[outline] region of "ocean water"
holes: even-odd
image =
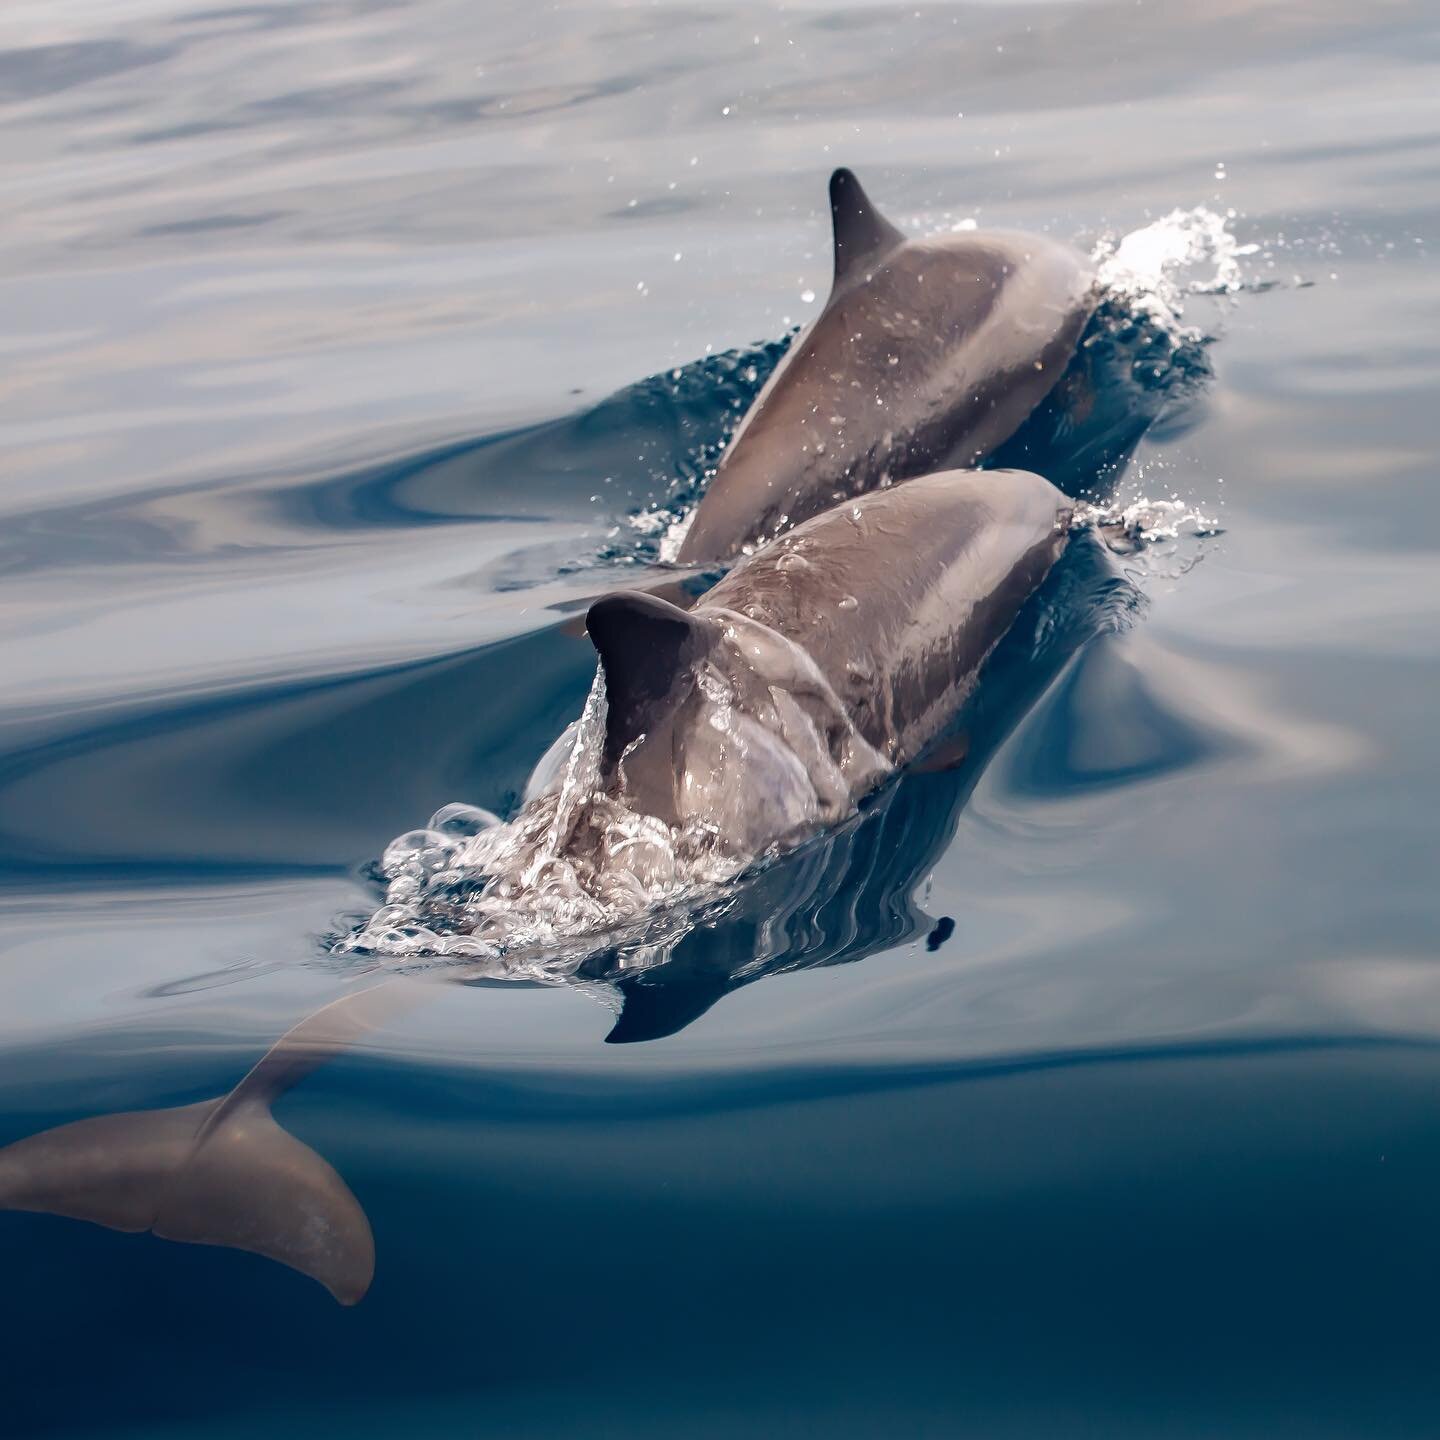
[[[353,1308],[271,1260],[43,1215],[1,1212],[0,1433],[143,1437],[285,1435],[1382,1436],[1436,1431],[1440,1196],[1439,765],[1440,11],[1422,2],[1059,0],[954,5],[479,4],[334,0],[194,8],[180,0],[11,0],[0,14],[0,1050],[0,1145],[85,1117],[190,1105],[226,1093],[291,1025],[399,968],[404,998],[276,1099],[274,1118],[343,1175],[374,1232],[375,1281]],[[1097,492],[1058,411],[1037,414],[1019,448],[1131,531],[1118,556],[1083,536],[991,664],[963,769],[904,777],[855,820],[656,935],[481,974],[339,950],[383,901],[386,846],[455,801],[514,816],[532,770],[587,701],[595,661],[574,620],[587,599],[664,561],[727,434],[830,280],[825,177],[841,163],[911,232],[993,225],[1046,231],[1098,256],[1114,302],[1097,329],[1099,430],[1139,446]]]

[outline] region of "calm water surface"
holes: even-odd
[[[88,1114],[186,1104],[226,1091],[282,1030],[356,981],[324,943],[378,903],[368,868],[390,840],[453,799],[512,809],[530,768],[584,701],[594,661],[566,615],[650,554],[628,515],[680,499],[830,275],[824,177],[844,162],[907,227],[1003,223],[1091,245],[1202,205],[1243,248],[1243,289],[1186,303],[1216,372],[1206,405],[1151,431],[1119,493],[1177,498],[1222,526],[1125,562],[1141,602],[1124,634],[1063,627],[1042,654],[1001,657],[986,742],[965,772],[906,780],[864,824],[776,870],[723,926],[687,938],[662,970],[614,986],[441,985],[283,1098],[276,1117],[341,1171],[370,1216],[379,1257],[373,1290],[353,1311],[277,1264],[39,1216],[0,1214],[4,1433],[160,1436],[282,1434],[1218,1436],[1434,1434],[1440,1394],[1440,1043],[1435,731],[1439,720],[1440,16],[1433,5],[1097,0],[952,6],[315,3],[194,8],[182,0],[11,0],[0,16],[0,348],[0,1143]]]

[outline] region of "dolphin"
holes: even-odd
[[[600,782],[632,808],[676,827],[703,824],[734,852],[749,858],[817,831],[851,813],[857,802],[941,740],[975,686],[981,666],[1066,546],[1072,509],[1069,499],[1037,474],[1020,471],[942,471],[826,509],[742,561],[690,611],[634,589],[599,599],[587,612],[586,625],[603,667],[608,702]]]
[[[849,169],[833,173],[829,189],[834,235],[834,278],[826,306],[779,363],[732,437],[677,554],[678,564],[723,561],[846,498],[936,470],[977,465],[1015,433],[1064,373],[1100,297],[1093,267],[1073,249],[1040,235],[985,230],[909,239],[879,213]]]
[[[749,875],[721,914],[685,931],[649,963],[638,966],[613,950],[596,953],[581,964],[577,977],[612,984],[624,1002],[606,1041],[613,1044],[643,1042],[678,1032],[724,997],[771,975],[859,961],[900,944],[936,923],[917,902],[916,892],[949,843],[972,791],[1004,742],[1081,651],[1126,625],[1126,585],[1118,580],[1110,552],[1099,536],[1083,531],[1072,537],[1063,556],[984,664],[983,678],[961,709],[953,732],[962,742],[936,746],[865,805],[854,818]]]

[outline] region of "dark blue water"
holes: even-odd
[[[513,810],[531,767],[582,705],[594,666],[574,609],[656,558],[658,530],[635,513],[680,510],[829,272],[824,176],[844,162],[908,228],[1003,223],[1074,240],[1175,232],[1168,213],[1201,207],[1241,251],[1233,295],[1186,298],[1183,354],[1132,345],[1111,438],[1154,420],[1114,492],[1177,500],[1222,527],[1119,558],[1077,545],[993,664],[964,768],[902,779],[849,826],[767,872],[657,967],[629,976],[598,954],[574,985],[439,985],[281,1098],[275,1116],[344,1175],[374,1227],[376,1281],[357,1309],[270,1261],[37,1215],[1,1213],[0,1430],[7,1434],[1358,1436],[1435,1433],[1440,1265],[1440,959],[1436,945],[1440,299],[1440,16],[1428,4],[1116,3],[758,7],[329,3],[190,9],[180,0],[12,4],[0,16],[4,202],[0,404],[0,1144],[88,1115],[189,1104],[228,1091],[280,1032],[358,982],[324,943],[377,905],[371,866],[389,840],[453,799]],[[1055,455],[1056,415],[1037,417],[1030,456]]]

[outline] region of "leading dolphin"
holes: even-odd
[[[725,560],[847,497],[936,470],[976,465],[1015,432],[1063,374],[1099,298],[1093,268],[1078,252],[1040,235],[975,230],[909,240],[876,210],[851,172],[842,168],[829,181],[835,252],[832,292],[820,316],[795,341],[736,430],[677,554],[680,564]]]

